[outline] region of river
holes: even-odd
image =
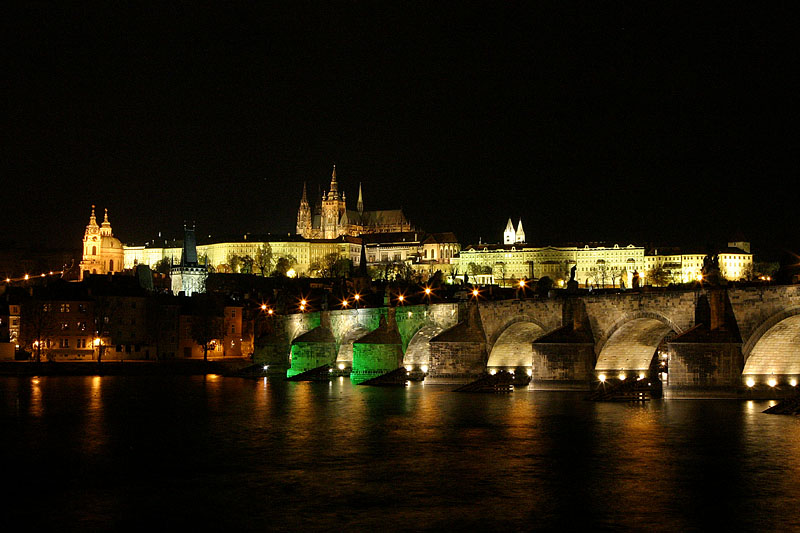
[[[355,387],[345,378],[326,383],[289,383],[279,380],[181,376],[81,377],[0,378],[2,430],[0,438],[3,466],[5,523],[21,522],[28,529],[48,527],[63,530],[194,527],[257,530],[310,530],[349,528],[361,530],[590,529],[666,530],[671,531],[725,529],[762,531],[800,529],[800,417],[761,414],[771,402],[728,400],[656,400],[642,405],[587,402],[580,393],[518,390],[507,395],[453,393],[449,387],[413,383],[405,388]]]

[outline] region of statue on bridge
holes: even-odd
[[[575,278],[576,276],[576,269],[577,271],[576,265],[573,265],[570,270],[570,278],[567,284],[567,293],[577,293],[579,285]]]
[[[632,274],[632,289],[637,290],[635,289],[639,289],[640,285],[640,276],[638,270],[635,269]]]

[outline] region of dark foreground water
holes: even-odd
[[[259,530],[294,529],[421,530],[533,529],[738,530],[795,530],[800,528],[800,418],[761,414],[770,402],[690,400],[655,401],[645,405],[603,404],[584,401],[581,394],[517,391],[508,395],[459,394],[446,388],[416,384],[404,389],[354,387],[346,380],[322,384],[212,377],[82,377],[0,378],[2,483],[8,493],[2,500],[4,524],[24,524],[23,529],[91,530],[192,527]]]

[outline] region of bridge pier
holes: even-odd
[[[485,373],[488,359],[486,336],[483,330],[477,305],[471,305],[467,311],[465,319],[431,339],[430,344],[430,356],[431,364],[429,372],[425,380],[432,383],[470,383]]]

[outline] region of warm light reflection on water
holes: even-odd
[[[198,526],[237,529],[411,529],[474,530],[478,529],[643,530],[787,530],[800,528],[796,502],[800,489],[800,418],[761,414],[770,401],[653,401],[645,404],[587,403],[581,394],[518,391],[496,395],[452,393],[451,388],[414,383],[398,388],[353,387],[346,378],[327,383],[288,383],[278,379],[247,380],[219,377],[120,377],[2,378],[2,450],[21,481],[7,504],[10,520],[24,517],[32,526],[107,530],[115,527]],[[42,490],[41,480],[48,480],[48,513],[41,513],[40,500],[29,496]]]

